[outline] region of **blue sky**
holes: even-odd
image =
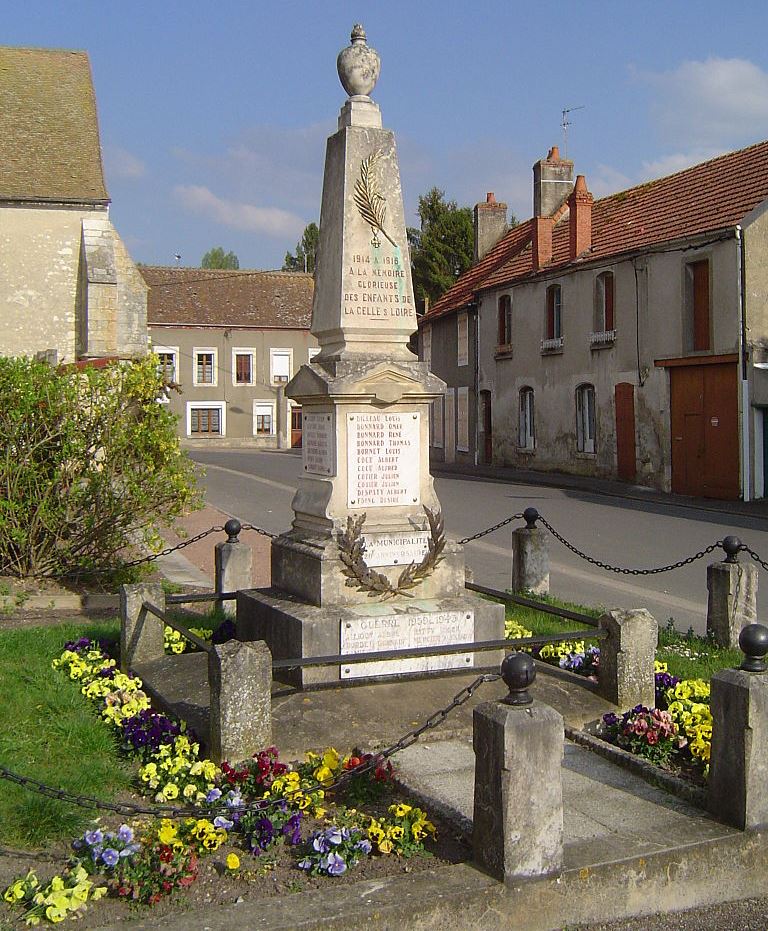
[[[570,115],[568,154],[597,197],[768,137],[768,6],[764,0],[624,3],[620,0],[568,2],[419,0],[283,2],[134,0],[120,4],[103,0],[32,0],[7,6],[3,24],[3,44],[87,49],[94,75],[112,218],[136,260],[150,263],[196,265],[213,244],[236,251],[242,267],[278,268],[308,222],[319,218],[325,138],[332,132],[345,95],[336,76],[335,59],[355,22],[361,21],[382,59],[382,74],[373,94],[398,142],[407,221],[415,226],[417,196],[435,184],[461,204],[472,205],[492,190],[522,220],[531,214],[531,166],[553,143],[562,146],[561,110],[584,105]]]

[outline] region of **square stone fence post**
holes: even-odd
[[[272,743],[271,707],[272,657],[265,641],[244,642],[231,640],[223,644],[214,645],[208,654],[208,673],[210,692],[210,718],[209,745],[211,758],[218,763],[225,759],[234,762],[244,760]]]
[[[134,667],[164,657],[164,623],[144,608],[145,601],[161,612],[165,612],[165,595],[161,583],[140,583],[121,586],[120,595],[120,666],[124,672]]]
[[[628,709],[640,704],[652,708],[655,704],[655,676],[654,669],[655,653],[658,641],[658,624],[652,615],[645,609],[612,610],[600,616],[597,626],[608,631],[608,637],[600,642],[599,692],[602,697],[623,709]]]
[[[233,592],[252,588],[252,569],[253,555],[251,547],[238,539],[242,526],[239,520],[232,518],[226,522],[224,528],[228,536],[228,540],[215,544],[215,591],[220,594],[226,592]],[[224,614],[228,617],[234,617],[236,613],[236,603],[234,599],[220,602]]]
[[[712,676],[710,704],[713,722],[708,793],[709,809],[715,817],[742,830],[764,830],[768,828],[768,668],[764,658],[768,648],[768,628],[756,623],[743,628],[738,642],[746,657],[739,668],[724,670]]]
[[[708,605],[707,610],[707,634],[721,647],[737,648],[741,629],[748,625],[757,621],[756,607],[758,584],[758,569],[753,563],[739,563],[737,554],[743,547],[738,537],[728,536],[721,542],[726,555],[725,560],[709,564],[707,570]]]
[[[526,690],[536,677],[535,663],[527,653],[511,653],[502,662],[502,675],[510,690],[508,698],[478,705],[473,712],[473,742],[475,753],[473,847],[475,862],[498,879],[517,879],[538,877],[561,872],[563,865],[563,810],[561,769],[564,749],[564,724],[562,716],[548,705],[533,702]]]
[[[539,594],[549,594],[550,563],[548,541],[548,533],[535,525],[539,515],[535,508],[527,508],[523,515],[527,525],[522,528],[516,528],[512,533],[512,571],[511,588],[513,592],[533,592]]]

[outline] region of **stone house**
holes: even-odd
[[[285,397],[284,387],[298,369],[318,352],[316,339],[309,333],[314,285],[312,275],[303,273],[141,266],[141,271],[149,288],[148,315],[151,344],[169,378],[180,390],[169,390],[166,400],[179,418],[179,433],[189,444],[232,443],[278,448],[301,445],[301,408]]]
[[[104,181],[94,89],[86,52],[2,47],[0,51],[0,355],[40,356],[57,363],[108,357],[132,358],[147,352],[146,286],[109,217],[109,198]]]
[[[433,461],[494,464],[617,479],[676,493],[726,499],[763,497],[768,490],[768,141],[595,201],[583,176],[573,177],[573,163],[560,157],[556,147],[534,166],[534,217],[504,232],[507,207],[492,198],[475,208],[476,262],[419,322],[419,354],[448,385],[443,411],[436,405],[432,442]]]

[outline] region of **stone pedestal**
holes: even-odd
[[[604,698],[625,710],[640,704],[653,708],[655,704],[655,679],[654,668],[655,652],[658,640],[658,624],[645,608],[626,611],[613,610],[601,616],[598,621],[599,627],[608,630],[608,639],[600,641],[600,662],[599,691]]]
[[[710,773],[708,784],[710,810],[718,819],[742,829],[765,829],[768,825],[768,673],[754,673],[730,668],[717,673],[711,678],[711,708],[713,719]]]
[[[208,674],[210,690],[210,724],[209,751],[213,760],[219,762],[225,759],[233,763],[243,760],[272,743],[271,716],[271,658],[269,650],[263,642],[245,643],[231,640],[223,644],[215,645],[208,655]]]
[[[164,656],[164,623],[143,607],[145,602],[151,604],[161,612],[165,612],[165,595],[161,583],[141,583],[120,586],[120,612],[121,620],[120,643],[120,666],[123,671],[128,671],[141,664],[160,659]]]
[[[550,569],[547,533],[537,528],[516,528],[512,533],[512,552],[513,556],[511,590],[520,593],[528,591],[538,594],[548,594]]]
[[[339,57],[339,72],[344,88],[356,88],[341,110],[337,132],[328,139],[320,221],[320,240],[311,329],[321,349],[310,365],[303,365],[286,387],[286,396],[302,406],[302,473],[292,505],[295,515],[290,529],[272,543],[272,589],[244,594],[238,601],[238,636],[266,640],[275,657],[284,658],[395,650],[503,638],[504,608],[464,594],[465,567],[461,547],[446,538],[429,468],[429,419],[432,401],[443,394],[445,386],[407,347],[417,327],[401,189],[393,132],[382,128],[380,109],[368,95],[376,82],[378,55],[367,46],[363,27],[354,27],[351,47]],[[363,675],[421,674],[429,670],[491,664],[496,656],[461,657],[366,664],[307,668],[288,677],[301,686]]]
[[[756,622],[757,618],[756,606],[758,581],[758,571],[755,564],[723,561],[707,565],[708,606],[707,611],[707,634],[720,646],[734,648],[738,648],[739,634],[743,627]]]
[[[475,755],[475,781],[473,847],[476,862],[499,879],[520,879],[556,873],[563,868],[563,808],[561,771],[564,741],[564,725],[562,716],[550,707],[539,703],[525,706],[512,706],[499,702],[486,702],[473,711],[473,740]]]
[[[253,583],[252,574],[252,566],[253,552],[249,545],[239,542],[231,542],[227,541],[216,544],[215,549],[215,589],[217,593],[229,593],[244,589],[250,589]],[[229,600],[220,602],[223,613],[229,617],[234,617],[236,610],[235,601]]]

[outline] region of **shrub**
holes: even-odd
[[[43,363],[23,358],[0,358],[0,527],[0,574],[19,576],[81,575],[119,565],[130,551],[126,544],[154,546],[158,541],[158,527],[171,525],[186,510],[199,504],[193,463],[180,450],[175,418],[157,399],[165,388],[154,356],[139,361],[110,363],[103,367],[51,367]]]

